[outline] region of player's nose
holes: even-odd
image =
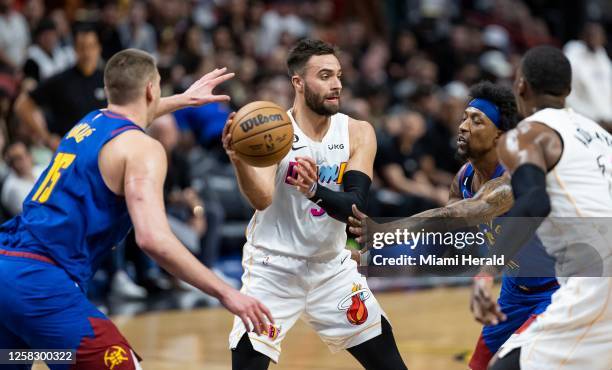
[[[337,77],[334,77],[332,80],[332,84],[331,88],[333,91],[337,91],[342,89],[342,84],[341,80]]]

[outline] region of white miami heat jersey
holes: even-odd
[[[330,127],[321,142],[312,141],[302,132],[293,117],[291,111],[287,111],[294,128],[294,141],[291,149],[278,165],[275,176],[275,189],[272,204],[262,211],[256,211],[247,228],[247,242],[254,246],[259,247],[282,254],[298,257],[332,257],[337,255],[345,248],[346,240],[345,224],[332,218],[323,210],[286,181],[287,176],[297,177],[296,164],[296,157],[311,157],[317,163],[318,179],[318,186],[324,186],[335,191],[343,191],[342,184],[350,153],[348,121],[349,117],[344,114],[338,113],[330,117]]]
[[[549,108],[537,112],[524,121],[542,122],[560,134],[563,142],[563,151],[559,161],[553,169],[547,175],[547,191],[550,197],[552,206],[550,217],[612,217],[612,136],[595,122],[575,112],[569,108],[563,109],[553,109]]]
[[[603,259],[606,270],[610,268],[610,258],[612,258],[612,232],[600,228],[605,222],[605,217],[612,217],[612,136],[593,121],[569,109],[549,109],[539,111],[524,121],[540,122],[558,132],[563,142],[563,150],[559,162],[546,176],[547,192],[550,198],[551,211],[540,227],[537,232],[548,252],[557,258],[557,270],[561,268],[560,261],[568,263],[568,253],[572,253],[574,259],[579,259],[578,255],[590,252],[585,248],[573,248],[579,245],[589,244],[597,255],[588,256],[584,259]],[[569,265],[573,270],[577,269],[576,265]],[[558,271],[562,276],[567,272]]]

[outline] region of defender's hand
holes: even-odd
[[[241,319],[247,331],[252,331],[260,335],[268,330],[270,324],[274,323],[273,317],[267,307],[254,298],[247,296],[232,288],[230,288],[220,299],[221,304]]]
[[[186,91],[181,94],[181,97],[184,98],[187,106],[200,106],[208,103],[217,102],[226,102],[230,100],[229,95],[216,95],[213,93],[213,89],[222,83],[234,77],[235,73],[225,73],[228,68],[224,67],[223,68],[214,70],[206,74],[190,86]]]
[[[366,224],[369,228],[378,224],[373,221],[364,213],[359,210],[354,203],[352,206],[352,210],[354,217],[350,215],[348,219],[349,231],[356,236],[355,240],[360,244],[363,244],[366,240],[365,241]]]
[[[232,137],[230,131],[231,126],[233,122],[233,119],[236,113],[232,112],[229,116],[227,120],[223,129],[222,135],[222,139],[223,147],[226,153],[232,162],[235,162],[239,160],[235,152],[232,147]]]
[[[470,306],[471,311],[475,319],[479,322],[485,325],[496,325],[500,322],[506,320],[506,315],[502,312],[500,307],[497,303],[492,294],[493,286],[493,277],[475,277],[473,284]]]
[[[290,176],[287,179],[288,183],[296,187],[298,191],[304,194],[306,198],[312,198],[315,193],[318,179],[316,162],[311,157],[296,157],[298,164],[296,167],[298,175],[297,179]]]

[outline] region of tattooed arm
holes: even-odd
[[[453,228],[475,226],[507,212],[513,206],[513,195],[509,175],[487,181],[473,198],[461,199],[457,177],[451,186],[450,199],[446,206],[429,210],[412,216],[391,222],[372,226],[372,221],[368,221],[368,227],[374,226],[377,232],[390,232],[400,229],[420,230],[422,227],[428,231],[448,231],[449,227]],[[354,217],[349,218],[349,231],[358,236],[358,242],[362,242],[367,216],[353,206]],[[448,223],[443,222],[439,219],[449,219]]]

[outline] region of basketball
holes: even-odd
[[[257,167],[266,167],[278,163],[290,150],[293,140],[293,126],[285,110],[273,102],[265,101],[256,101],[243,106],[234,117],[230,132],[232,136],[233,148],[239,158],[250,165]]]

